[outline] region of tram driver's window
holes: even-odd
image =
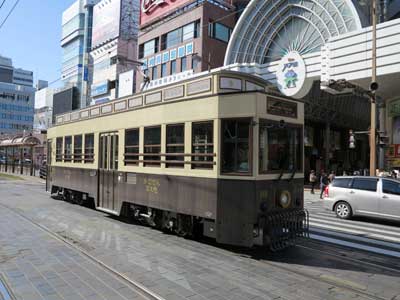
[[[166,153],[167,151],[166,160],[167,162],[166,167],[170,167],[183,168],[184,164],[184,124],[176,124],[172,125],[167,125],[166,130]]]
[[[191,161],[193,169],[212,169],[214,164],[214,155],[213,132],[213,121],[202,122],[192,123],[192,157]]]
[[[251,119],[245,118],[247,119],[242,119],[222,120],[222,153],[221,157],[222,169],[222,173],[231,174],[249,175],[251,172],[251,131],[252,133]]]
[[[71,162],[72,150],[72,137],[70,136],[66,136],[64,139],[64,161],[67,162]]]
[[[161,126],[156,126],[158,127],[152,127],[144,128],[144,166],[160,166],[161,143]]]
[[[56,162],[62,162],[62,156],[63,158],[62,151],[63,143],[63,139],[62,137],[58,137],[57,139],[56,137]]]
[[[267,172],[277,173],[286,171],[290,172],[302,170],[302,130],[300,126],[297,126],[281,124],[277,122],[261,121],[259,131],[259,169],[260,173],[269,173]]]
[[[129,129],[125,131],[125,165],[138,165],[139,161],[139,129]]]

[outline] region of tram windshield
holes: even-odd
[[[289,172],[302,171],[302,127],[288,124],[281,124],[277,122],[269,122],[265,121],[260,123],[259,148],[259,169],[260,173],[274,173],[287,171]]]

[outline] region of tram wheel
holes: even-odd
[[[176,232],[178,236],[183,237],[188,237],[192,236],[193,230],[193,226],[192,217],[187,215],[179,214],[178,213],[177,222],[177,227]]]

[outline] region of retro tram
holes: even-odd
[[[57,116],[55,126],[48,131],[49,145],[49,167],[48,186],[52,192],[61,195],[67,200],[81,204],[91,200],[97,209],[110,214],[128,216],[160,229],[173,231],[182,236],[199,235],[215,238],[218,243],[250,247],[254,245],[264,245],[274,250],[290,245],[296,237],[305,235],[307,231],[307,215],[303,205],[303,137],[304,103],[283,97],[263,80],[251,75],[231,71],[217,70],[200,74],[195,77],[99,105]]]

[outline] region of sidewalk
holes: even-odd
[[[16,173],[6,172],[2,172],[1,170],[0,175],[0,179],[11,180],[23,180],[36,182],[45,184],[45,179],[43,179],[37,176],[21,175]],[[14,177],[16,178],[11,178]],[[5,176],[2,176],[3,175]]]

